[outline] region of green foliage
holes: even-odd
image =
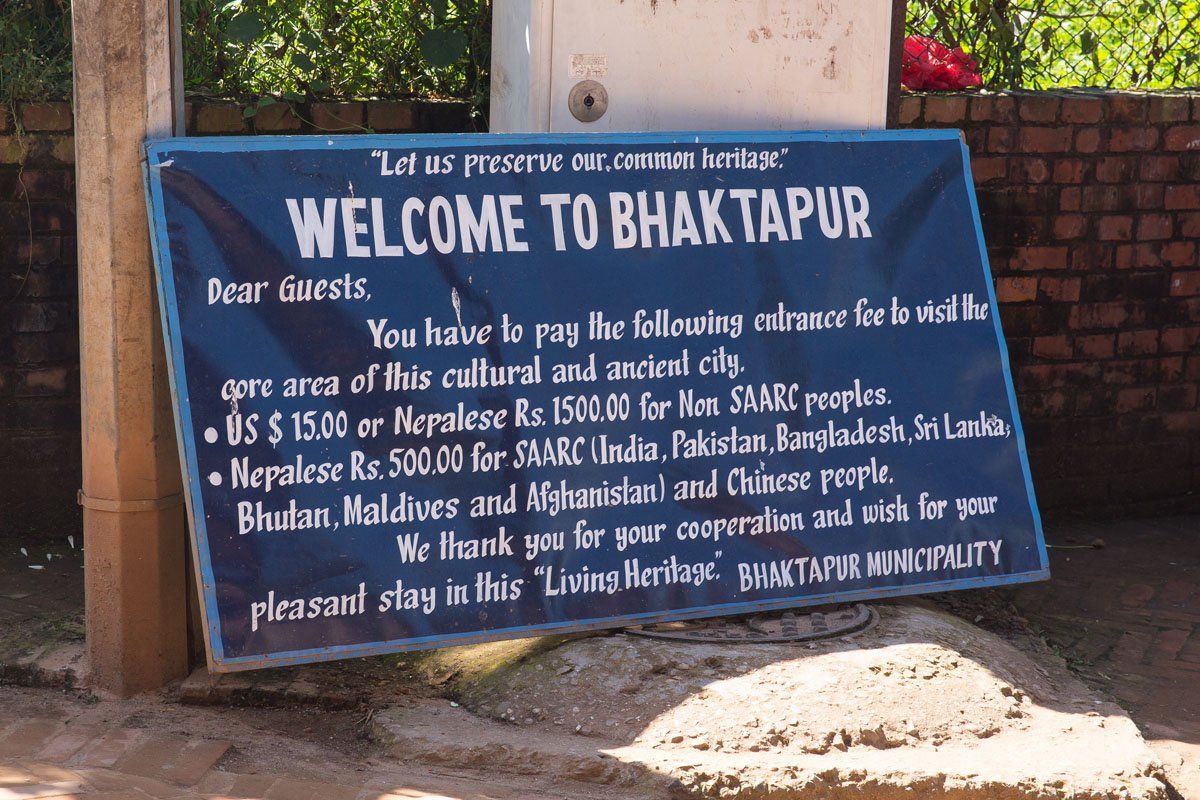
[[[247,117],[257,113],[260,97],[276,98],[295,103],[320,98],[421,97],[466,99],[481,105],[486,99],[486,77],[490,40],[490,0],[182,0],[185,85],[189,93],[247,101]],[[0,0],[0,103],[67,98],[71,93],[70,0]]]
[[[319,98],[417,97],[458,98],[485,103],[490,28],[490,0],[182,0],[185,77],[188,92],[245,101],[248,118],[276,100],[297,103]],[[909,0],[908,33],[928,35],[977,55],[990,87],[1043,89],[1083,86],[1144,89],[1200,87],[1200,0]],[[71,87],[69,0],[0,0],[0,102],[69,98]]]
[[[985,85],[995,88],[1044,89],[1087,86],[1120,89],[1168,89],[1200,86],[1200,0],[908,0],[908,26],[910,34],[928,35],[974,54],[981,63]]]
[[[185,36],[185,82],[190,92],[253,101],[246,108],[247,117],[256,115],[260,97],[272,97],[295,103],[314,98],[423,97],[461,98],[483,103],[490,38],[490,0],[182,0]]]
[[[72,84],[71,63],[70,12],[69,0],[0,0],[0,103],[10,103],[16,100],[44,100],[70,97]]]

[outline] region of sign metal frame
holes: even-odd
[[[156,268],[156,280],[184,485],[184,491],[209,670],[223,673],[487,642],[737,614],[1027,583],[1049,578],[1048,559],[1006,347],[971,173],[969,152],[958,129],[940,130],[699,132],[583,134],[460,134],[194,137],[153,140],[146,143],[145,184],[152,225],[151,245]],[[961,147],[969,207],[984,275],[1021,468],[1039,550],[1040,569],[1022,573],[954,579],[911,586],[856,590],[763,601],[741,601],[666,612],[653,611],[619,616],[510,627],[502,629],[288,651],[259,656],[224,657],[213,571],[202,508],[200,478],[182,351],[183,347],[159,170],[165,151],[244,152],[271,150],[367,150],[390,147],[431,148],[465,148],[478,145],[697,144],[936,141],[956,140]]]

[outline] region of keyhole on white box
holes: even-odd
[[[592,123],[603,117],[607,110],[608,104],[608,95],[604,86],[595,80],[584,80],[575,85],[570,92],[568,99],[568,107],[574,117],[582,123]]]

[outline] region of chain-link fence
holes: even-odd
[[[905,55],[905,84],[914,89],[967,88],[976,84],[996,88],[1044,89],[1080,87],[1151,90],[1200,87],[1200,0],[908,0],[908,36]]]
[[[482,103],[486,95],[491,0],[183,0],[186,83],[190,92],[243,99],[403,96],[459,97]],[[1043,89],[1082,87],[1155,90],[1200,87],[1200,0],[909,0],[904,82],[913,89],[947,89],[972,87]],[[0,103],[70,96],[70,0],[0,0]]]

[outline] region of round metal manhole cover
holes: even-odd
[[[626,628],[625,632],[632,635],[671,640],[712,643],[781,643],[810,641],[841,637],[866,631],[876,624],[878,616],[874,610],[862,604],[854,604],[806,611],[790,610],[746,616],[662,623]]]

